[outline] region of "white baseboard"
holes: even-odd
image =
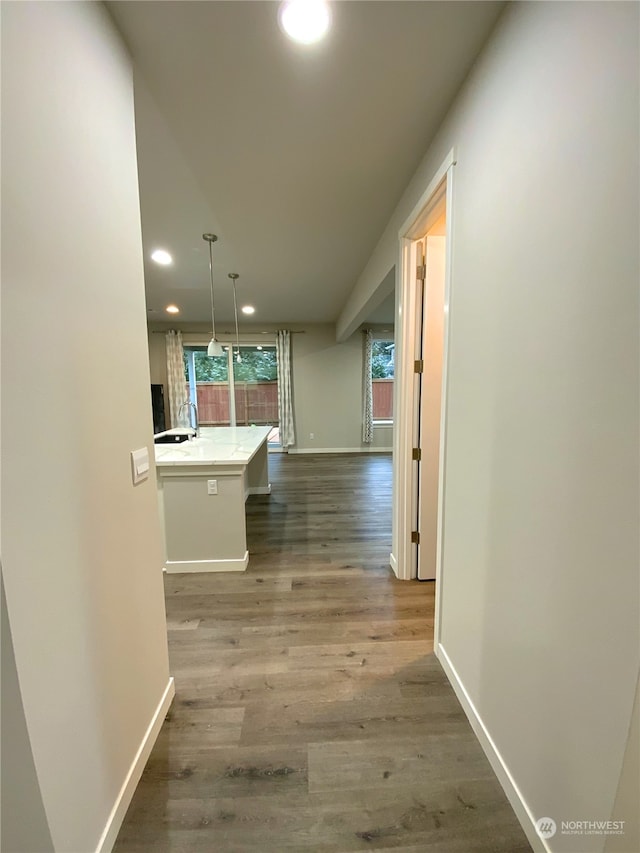
[[[271,483],[266,486],[250,486],[245,489],[244,498],[245,502],[250,495],[271,495]]]
[[[266,486],[250,486],[248,489],[248,495],[267,495],[271,494],[271,483]]]
[[[110,814],[95,853],[110,853],[115,843],[119,831],[145,766],[175,694],[174,678],[170,677],[166,687],[143,738]]]
[[[534,853],[552,853],[551,849],[538,834],[535,827],[535,819],[505,762],[484,723],[477,711],[458,674],[442,644],[438,644],[434,651],[445,672],[482,747],[525,833]]]
[[[343,447],[335,448],[290,448],[286,451],[290,454],[336,454],[359,453],[392,453],[393,447],[351,447],[347,448]]]
[[[198,561],[165,561],[165,569],[167,573],[187,573],[210,572],[236,572],[245,571],[247,567],[249,559],[249,552],[246,551],[244,557],[239,559],[204,560]]]
[[[398,572],[397,561],[393,553],[391,553],[389,559],[390,565],[396,577],[398,576]]]

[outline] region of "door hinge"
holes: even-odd
[[[426,277],[426,264],[419,264],[416,268],[416,276],[418,281],[424,282]]]
[[[420,543],[420,535],[418,531],[413,531],[411,534],[411,544],[414,544],[419,545]]]
[[[414,373],[423,373],[424,367],[424,361],[421,359],[414,361]]]
[[[421,461],[421,449],[419,448],[413,448],[412,451],[412,460],[415,461]]]

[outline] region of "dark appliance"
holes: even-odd
[[[170,434],[154,437],[154,444],[172,444],[181,443],[187,441],[190,436],[186,433],[180,433],[176,434]]]
[[[155,434],[166,430],[164,397],[163,384],[151,384],[151,392],[153,419],[153,429]]]

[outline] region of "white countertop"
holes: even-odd
[[[199,437],[177,444],[154,444],[156,466],[211,465],[222,465],[237,464],[245,466],[267,438],[272,428],[271,426],[245,426],[241,427],[201,427]],[[165,431],[170,434],[183,433],[189,431],[183,428]]]

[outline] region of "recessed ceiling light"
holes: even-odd
[[[259,345],[255,348],[260,351],[264,348],[260,345]]]
[[[179,307],[174,304],[170,304],[165,307],[165,311],[170,314],[176,314],[180,313],[180,311]]]
[[[252,305],[247,305],[242,307],[242,313],[249,315],[253,314],[255,313],[255,309]]]
[[[168,265],[172,264],[172,256],[166,250],[162,249],[155,249],[151,254],[151,259],[157,263],[161,265]]]
[[[309,44],[319,41],[328,31],[331,21],[331,15],[328,4],[323,0],[286,0],[280,5],[279,16],[279,22],[281,27],[287,35],[295,41],[305,44]]]

